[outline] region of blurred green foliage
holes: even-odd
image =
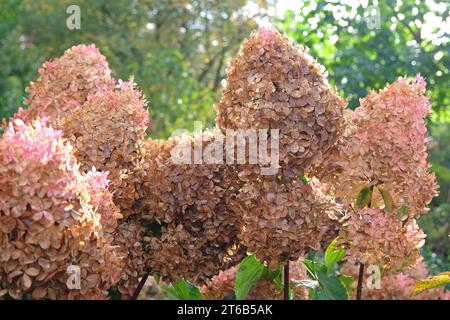
[[[193,130],[193,120],[202,121],[207,127],[214,124],[213,104],[217,100],[228,59],[236,53],[242,41],[258,24],[243,10],[247,0],[173,1],[143,0],[134,1],[82,0],[75,2],[81,8],[81,30],[71,30],[66,27],[67,7],[74,3],[70,0],[48,0],[44,1],[24,0],[7,0],[1,3],[2,18],[0,24],[0,57],[3,67],[0,74],[2,81],[0,117],[9,117],[20,104],[24,89],[30,81],[37,78],[37,68],[42,61],[62,55],[67,48],[80,43],[95,43],[107,58],[113,71],[113,76],[125,80],[132,74],[149,101],[149,107],[153,121],[152,137],[168,137],[176,129]],[[260,6],[265,7],[264,1],[259,1]]]
[[[69,0],[1,0],[0,5],[0,118],[11,116],[22,102],[26,86],[38,76],[37,70],[43,61],[59,56],[68,48],[79,43],[95,43],[107,58],[116,78],[126,79],[132,74],[149,101],[149,108],[153,122],[151,137],[169,137],[175,129],[192,129],[194,120],[202,121],[207,126],[213,126],[214,120],[213,104],[218,101],[228,61],[238,50],[242,41],[257,25],[256,21],[266,17],[298,43],[308,46],[312,53],[328,70],[330,82],[348,99],[350,108],[358,106],[358,99],[363,97],[371,90],[377,90],[402,75],[410,76],[420,73],[428,80],[428,90],[433,108],[433,116],[428,120],[432,138],[430,158],[440,185],[440,195],[433,201],[430,213],[419,221],[429,237],[423,252],[434,273],[450,268],[449,258],[450,166],[450,78],[449,69],[450,61],[449,30],[438,26],[449,19],[449,3],[434,1],[379,1],[374,11],[379,13],[379,27],[376,20],[370,20],[375,7],[359,4],[354,1],[296,1],[294,11],[286,11],[281,18],[268,14],[277,1],[221,0],[196,1],[180,0],[159,1],[152,0],[117,1],[103,0],[80,0],[74,3]],[[81,9],[81,30],[70,30],[66,27],[67,7],[76,3]],[[246,11],[248,3],[259,6],[260,10]]]

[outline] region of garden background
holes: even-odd
[[[0,119],[11,117],[22,103],[28,83],[38,78],[38,67],[46,60],[62,55],[65,50],[78,43],[94,43],[107,58],[113,71],[113,77],[125,79],[131,73],[148,100],[152,123],[149,133],[150,137],[168,137],[177,129],[193,129],[194,121],[201,121],[205,127],[212,127],[215,116],[213,106],[219,99],[228,61],[237,53],[242,42],[258,24],[272,23],[298,43],[309,47],[312,55],[328,70],[330,83],[337,87],[341,95],[349,100],[349,107],[354,108],[369,91],[381,89],[388,82],[393,82],[399,76],[420,73],[427,79],[433,112],[427,121],[430,134],[430,160],[437,175],[441,194],[433,200],[429,214],[422,217],[419,222],[428,236],[423,251],[431,274],[450,269],[449,217],[450,207],[450,34],[450,2],[424,1],[261,1],[230,0],[186,1],[136,0],[132,1],[88,0],[71,1],[61,0],[1,0],[0,8]],[[81,8],[81,29],[70,30],[66,27],[67,9],[73,3]],[[379,19],[372,20],[374,11]]]

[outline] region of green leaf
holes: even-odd
[[[232,293],[230,294],[223,299],[224,300],[236,300],[236,297],[234,293]]]
[[[325,259],[326,265],[328,272],[330,272],[335,263],[342,259],[345,255],[345,250],[343,247],[337,248],[336,249],[337,239],[336,237],[330,244],[326,250],[325,255]]]
[[[317,290],[315,289],[309,288],[308,291],[308,296],[309,300],[317,300]]]
[[[304,259],[302,262],[302,263],[307,269],[308,273],[314,280],[318,280],[317,272],[327,273],[327,268],[325,264],[318,262],[313,261],[308,259]]]
[[[353,288],[353,284],[354,280],[352,276],[345,275],[341,274],[342,275],[338,275],[338,277],[341,282],[345,287],[347,290],[347,292],[351,291]]]
[[[305,183],[305,185],[308,184],[308,179],[304,176],[302,176],[301,179],[304,185]]]
[[[235,284],[235,295],[237,300],[241,300],[245,299],[248,294],[260,279],[263,273],[265,266],[260,262],[252,255],[250,255],[241,261],[236,275]]]
[[[367,206],[368,206],[371,201],[372,195],[372,189],[369,187],[364,187],[360,192],[358,195],[356,202],[357,207],[359,208],[363,208]]]
[[[378,189],[383,199],[385,206],[385,210],[392,213],[394,206],[392,197],[388,191],[380,187],[378,187]]]
[[[396,217],[401,217],[401,216],[409,214],[409,209],[406,207],[404,206],[398,210],[396,215],[398,216]]]
[[[279,277],[281,277],[282,272],[282,268],[280,267],[275,270],[270,270],[270,268],[264,266],[264,268],[261,278],[269,280],[274,280]]]
[[[120,300],[122,299],[122,295],[118,289],[116,288],[111,288],[110,290],[109,288],[108,294],[112,301],[113,300]]]
[[[346,288],[337,276],[327,274],[322,272],[318,272],[317,274],[320,285],[323,290],[324,294],[331,300],[348,300],[348,296]]]
[[[199,289],[199,288],[190,282],[185,280],[180,280],[174,283],[173,283],[168,286],[163,286],[163,288],[173,299],[182,300],[203,300],[204,298]]]

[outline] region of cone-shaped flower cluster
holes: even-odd
[[[240,235],[243,242],[259,259],[267,262],[272,269],[289,260],[296,260],[304,252],[320,248],[321,243],[333,225],[332,217],[334,208],[333,199],[322,194],[320,183],[316,181],[306,186],[301,180],[304,171],[314,164],[319,163],[325,153],[334,146],[343,129],[343,114],[346,103],[326,81],[324,68],[308,54],[307,49],[300,46],[293,46],[288,38],[272,28],[261,28],[245,41],[240,52],[229,65],[227,82],[221,99],[217,107],[216,124],[228,138],[230,130],[278,130],[279,139],[274,140],[279,145],[267,147],[267,155],[279,151],[279,170],[267,176],[262,175],[261,166],[248,164],[238,166],[238,176],[245,184],[233,201],[233,207],[243,216],[244,232]],[[264,147],[259,136],[259,148]]]
[[[346,102],[340,98],[335,90],[329,86],[326,80],[323,67],[308,54],[307,49],[300,46],[293,46],[288,38],[272,28],[261,28],[252,34],[244,43],[240,52],[232,61],[228,69],[228,77],[221,100],[216,107],[217,113],[216,124],[225,134],[227,129],[279,129],[280,157],[280,165],[300,171],[319,161],[323,153],[333,146],[342,130],[343,112]]]
[[[39,70],[40,76],[36,82],[32,82],[30,87],[26,88],[29,97],[25,102],[29,107],[25,110],[20,110],[16,117],[28,122],[38,117],[47,116],[51,122],[64,113],[74,108],[83,104],[89,95],[109,90],[114,86],[114,82],[110,75],[111,71],[105,58],[94,45],[78,45],[67,50],[62,57],[49,61],[45,62]]]
[[[102,213],[113,215],[114,206],[103,212],[105,206],[100,199],[107,190],[93,183],[91,174],[86,177],[81,174],[71,147],[62,138],[62,132],[46,126],[44,119],[27,126],[23,121],[17,119],[10,123],[0,142],[0,281],[6,281],[8,288],[0,291],[1,295],[8,294],[15,299],[27,296],[34,298],[106,298],[109,287],[119,278],[118,260],[111,248],[111,244],[105,236],[100,220]],[[66,271],[70,265],[80,266],[81,289],[72,291],[67,288],[66,283],[69,275]],[[89,192],[95,189],[92,200]]]
[[[61,174],[64,183],[72,183],[83,196],[84,202],[98,220],[93,220],[96,227],[103,232],[98,236],[105,245],[106,254],[115,257],[113,262],[104,263],[104,273],[115,279],[106,286],[95,285],[105,298],[110,287],[116,286],[125,298],[132,294],[144,269],[143,251],[141,243],[144,229],[137,221],[116,220],[134,213],[132,207],[138,196],[138,183],[142,175],[143,153],[142,145],[149,120],[145,99],[132,82],[120,82],[115,86],[106,60],[93,45],[89,46],[80,45],[67,50],[62,57],[46,63],[40,70],[40,79],[29,88],[28,109],[19,111],[11,121],[29,122],[34,118],[45,118],[64,132],[56,131],[71,143],[67,145],[75,162],[76,171],[80,177],[77,181],[70,172],[65,175]],[[42,192],[42,186],[34,184],[32,192]],[[41,157],[44,162],[46,155],[38,153],[36,160]],[[76,290],[67,298],[76,298]],[[58,186],[54,186],[54,190],[64,190]],[[64,283],[60,290],[68,290]],[[83,189],[78,186],[83,179]],[[95,269],[96,263],[90,263]]]
[[[356,200],[359,190],[370,182],[381,184],[393,196],[395,209],[407,208],[410,217],[418,217],[429,209],[425,208],[436,194],[437,186],[434,174],[429,172],[430,165],[427,161],[427,139],[424,117],[428,114],[430,106],[425,95],[425,82],[422,77],[418,76],[411,81],[401,78],[378,93],[373,92],[361,101],[361,105],[353,112],[349,112],[349,120],[347,132],[320,167],[313,173],[323,182],[329,182],[334,188],[336,196],[340,198],[348,205]],[[379,205],[381,198],[374,199],[374,205]]]

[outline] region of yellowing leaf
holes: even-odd
[[[383,199],[385,206],[385,210],[389,212],[392,212],[394,206],[392,197],[388,191],[380,187],[378,187],[378,189]]]
[[[449,282],[450,284],[450,272],[444,272],[434,276],[433,276],[423,280],[419,280],[414,283],[414,285],[412,293],[412,297],[413,297],[427,290],[431,289],[448,284]]]

